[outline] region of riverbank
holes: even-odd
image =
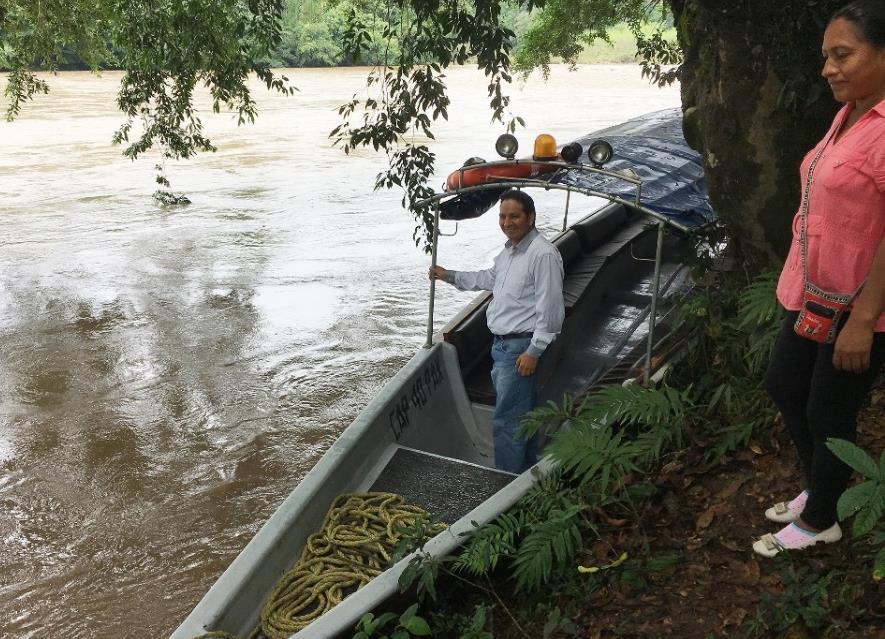
[[[610,637],[670,637],[684,639],[727,636],[809,638],[837,634],[844,639],[882,637],[885,630],[885,587],[871,579],[872,565],[864,551],[868,540],[854,540],[850,532],[851,522],[843,525],[845,537],[841,543],[770,561],[751,552],[752,539],[779,528],[764,518],[763,512],[772,502],[788,499],[797,492],[799,475],[792,446],[779,428],[739,452],[714,472],[702,469],[699,450],[690,450],[676,462],[668,465],[653,481],[662,488],[663,499],[647,505],[636,522],[609,530],[615,551],[648,558],[678,556],[679,562],[659,572],[649,573],[645,589],[614,581],[596,591],[582,606],[576,620],[577,636],[586,639]],[[861,446],[874,453],[885,449],[885,384],[879,384],[859,421]]]
[[[706,278],[682,312],[682,326],[698,337],[695,345],[658,389],[610,387],[580,407],[566,406],[565,411],[543,408],[533,412],[533,421],[555,426],[568,417],[571,428],[556,435],[549,449],[565,471],[545,481],[505,516],[466,540],[459,558],[438,568],[447,577],[436,590],[444,594],[436,607],[425,600],[432,627],[453,628],[437,636],[494,639],[653,637],[692,639],[726,636],[748,638],[881,637],[885,624],[882,582],[873,580],[876,530],[854,540],[852,519],[842,522],[845,537],[839,543],[768,560],[753,554],[753,540],[780,527],[764,519],[764,510],[774,502],[790,498],[800,490],[801,475],[778,413],[759,385],[773,340],[784,320],[773,298],[778,271],[768,270],[747,283],[740,274]],[[859,445],[877,461],[885,447],[885,374],[877,382],[859,419]]]
[[[842,639],[881,639],[885,621],[883,582],[872,581],[872,558],[867,539],[854,540],[847,521],[843,542],[767,561],[751,551],[752,539],[778,528],[762,515],[768,505],[796,493],[798,475],[791,446],[779,424],[713,467],[704,461],[704,442],[695,441],[644,481],[655,487],[656,496],[624,509],[596,510],[594,533],[564,571],[535,595],[515,596],[509,568],[500,568],[488,579],[443,579],[436,589],[441,593],[438,605],[424,604],[434,630],[452,628],[433,636],[478,639],[523,639],[576,637],[580,639],[644,638],[701,639],[720,637],[811,639],[838,635]],[[875,454],[885,448],[885,380],[880,380],[859,420],[860,444]],[[474,634],[461,634],[468,625]]]

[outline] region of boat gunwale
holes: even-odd
[[[463,544],[465,536],[492,521],[519,501],[535,484],[557,466],[549,456],[545,456],[537,464],[518,475],[497,492],[418,548],[407,555],[364,586],[353,593],[302,630],[291,635],[290,639],[328,639],[354,627],[364,613],[395,593],[399,587],[399,577],[412,561],[423,556],[446,556]]]
[[[282,544],[287,533],[299,527],[297,522],[302,519],[320,497],[329,477],[355,475],[354,469],[343,468],[352,448],[373,434],[380,414],[395,401],[398,392],[410,383],[434,357],[450,358],[457,367],[457,357],[451,344],[440,342],[429,349],[421,347],[396,373],[338,436],[317,462],[287,495],[264,524],[236,556],[172,634],[172,639],[190,639],[194,636],[217,628],[251,582],[259,576],[265,561]],[[295,555],[287,563],[281,574],[298,559]],[[261,607],[260,603],[253,616],[258,618]],[[260,598],[261,602],[272,589],[273,585]]]

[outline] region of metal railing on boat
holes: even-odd
[[[503,160],[470,165],[470,169],[495,167],[531,163],[554,167],[556,171],[546,179],[513,178],[458,188],[442,192],[414,203],[414,208],[421,209],[432,206],[434,210],[433,223],[431,234],[431,270],[437,266],[438,245],[440,234],[440,205],[442,201],[478,192],[511,188],[517,189],[532,188],[566,191],[566,201],[563,223],[563,231],[567,228],[569,208],[572,191],[591,197],[597,197],[629,207],[655,221],[657,228],[657,235],[652,297],[649,311],[647,343],[643,378],[646,385],[650,379],[657,309],[659,301],[661,266],[665,228],[670,227],[684,234],[690,234],[697,231],[643,205],[641,200],[642,192],[642,180],[634,176],[585,164],[575,164],[559,161]],[[598,190],[571,184],[554,183],[549,181],[567,170],[587,172],[627,182],[635,186],[637,195],[630,200]],[[433,346],[433,327],[436,285],[436,278],[430,278],[430,286],[425,348]]]

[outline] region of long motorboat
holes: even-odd
[[[603,138],[615,152],[609,163],[555,160],[542,176],[488,181],[447,191],[425,202],[436,211],[433,263],[440,219],[472,218],[491,207],[504,188],[542,188],[567,192],[563,230],[551,239],[564,259],[566,317],[561,334],[545,355],[540,379],[542,400],[584,395],[600,385],[650,377],[674,347],[668,317],[692,286],[685,257],[694,251],[696,234],[716,220],[707,200],[700,158],[684,141],[678,109],[650,114],[577,140],[584,149]],[[485,316],[490,294],[480,294],[446,325],[440,334],[433,334],[433,281],[426,343],[362,411],[286,499],[173,634],[173,639],[189,639],[211,630],[245,638],[257,626],[263,602],[321,524],[334,500],[343,493],[377,491],[396,493],[449,525],[424,545],[423,552],[438,556],[453,552],[466,532],[490,521],[515,504],[553,465],[549,458],[518,476],[494,469],[490,421],[495,398],[490,376],[490,335]],[[397,590],[398,578],[412,557],[408,555],[292,637],[299,639],[330,639],[351,629],[365,612],[374,609]],[[605,204],[575,222],[568,222],[571,197],[580,194],[605,198]],[[519,160],[508,159],[494,164],[519,164]]]

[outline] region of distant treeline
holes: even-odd
[[[387,24],[396,24],[401,18],[394,7],[370,0],[286,0],[282,20],[282,41],[267,59],[261,61],[273,67],[323,67],[374,64],[388,60],[395,63],[398,52],[396,43],[386,45],[380,35]],[[375,42],[357,59],[346,55],[341,46],[346,17],[353,9],[367,27],[375,32]],[[506,2],[502,14],[505,23],[519,35],[525,32],[531,23],[531,14]],[[63,70],[84,70],[90,68],[78,56],[74,47],[66,46],[57,67]],[[108,69],[117,68],[112,60],[101,67]]]
[[[388,25],[395,31],[400,23],[407,23],[409,17],[401,15],[397,5],[376,0],[284,0],[281,42],[267,58],[259,61],[273,67],[325,67],[380,64],[386,61],[395,64],[399,53],[397,41],[385,42],[381,34]],[[608,29],[609,43],[602,40],[584,48],[576,60],[582,63],[632,62],[636,51],[635,39],[624,24]],[[361,52],[359,60],[347,55],[341,46],[347,16],[354,10],[361,21],[372,32],[373,38],[367,50]],[[519,43],[534,21],[534,14],[516,5],[514,0],[502,0],[501,21],[514,32],[516,37],[515,48],[519,50]],[[78,55],[74,47],[65,45],[57,65],[61,70],[84,70],[89,68]],[[113,45],[109,43],[110,56],[100,67],[106,69],[120,68],[114,61]],[[3,52],[0,46],[0,71],[9,70],[3,66]],[[672,15],[668,23],[672,28]]]

